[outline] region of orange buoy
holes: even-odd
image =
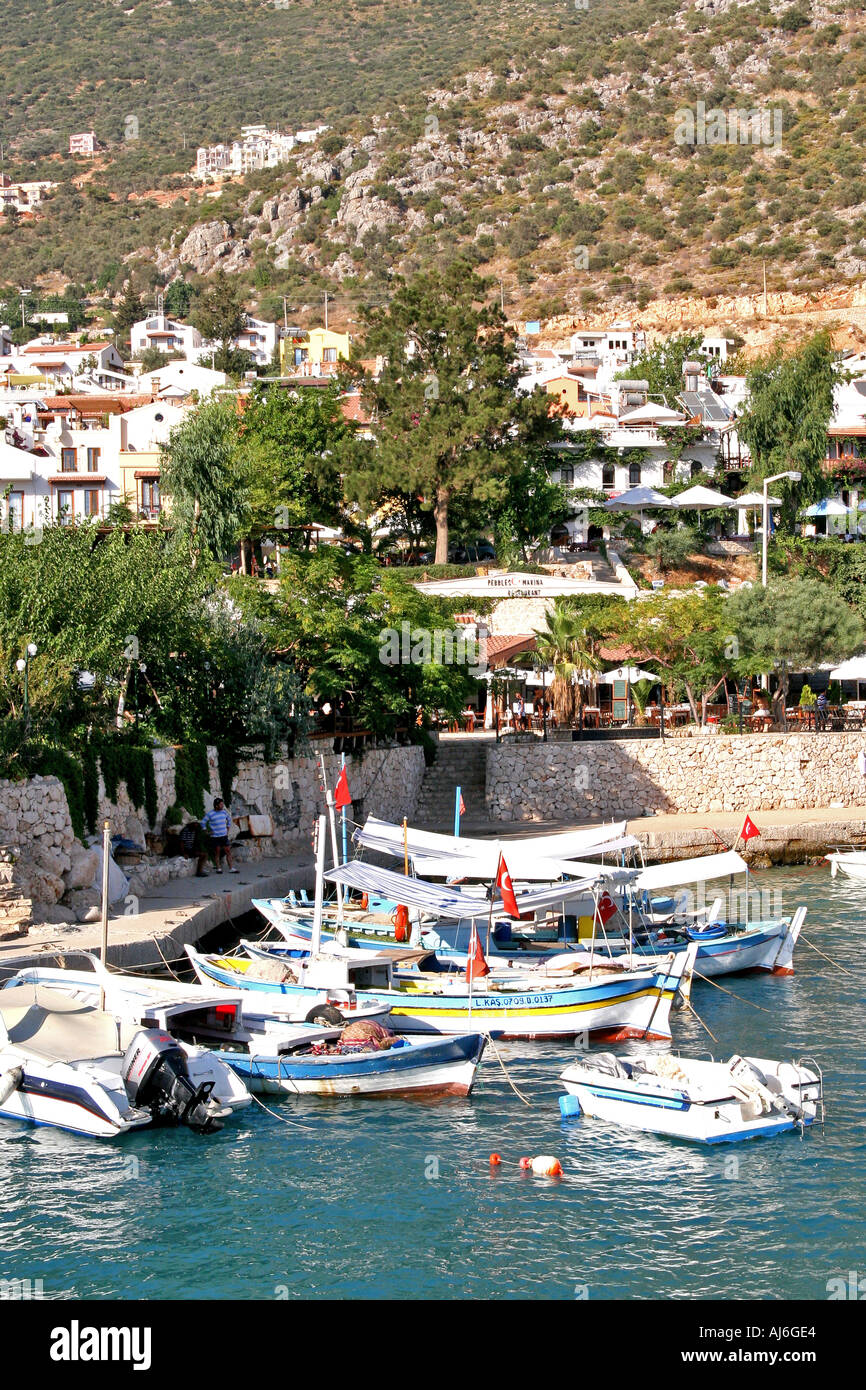
[[[496,1153],[492,1153],[489,1158],[489,1162],[491,1166],[500,1166],[502,1162],[501,1156]]]
[[[360,909],[366,911],[368,908],[368,895],[365,891],[361,896],[360,903]]]
[[[399,904],[394,915],[394,936],[396,941],[401,942],[407,941],[409,936],[409,922],[408,909],[404,904]]]
[[[533,1175],[537,1176],[558,1177],[563,1175],[563,1170],[560,1162],[555,1156],[547,1155],[540,1155],[532,1159],[530,1165]]]
[[[527,1157],[522,1157],[519,1162],[519,1165],[522,1170],[531,1170],[532,1166],[532,1160]]]

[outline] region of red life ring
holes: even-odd
[[[408,940],[409,936],[409,922],[408,909],[404,904],[399,904],[392,918],[394,925],[394,937],[397,942],[404,942]]]

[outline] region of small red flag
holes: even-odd
[[[598,904],[598,918],[604,926],[616,912],[618,908],[606,890],[599,899]]]
[[[335,792],[335,806],[338,810],[352,805],[352,800],[348,784],[346,771],[345,767],[343,767],[336,785]]]
[[[520,914],[513,888],[511,877],[503,856],[500,854],[496,880],[496,886],[500,891],[505,911],[512,917],[519,918]]]
[[[479,937],[473,922],[465,975],[466,979],[471,983],[474,979],[483,977],[490,973],[488,965],[484,956]]]
[[[744,822],[743,827],[740,833],[740,838],[746,841],[754,837],[760,836],[761,833],[747,814]]]
[[[459,815],[462,816],[466,814],[466,808],[463,796],[461,791],[459,803]]]

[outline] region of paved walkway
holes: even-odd
[[[172,961],[183,955],[184,943],[194,944],[211,929],[250,910],[252,897],[282,896],[292,887],[314,888],[313,851],[302,841],[291,855],[239,864],[239,875],[210,873],[207,878],[186,877],[174,879],[151,895],[140,899],[141,912],[135,915],[112,916],[109,923],[109,959],[112,964],[129,970],[161,965],[161,956]],[[67,927],[47,926],[26,937],[0,944],[0,977],[27,964],[51,963],[57,955],[83,950],[100,952],[102,926],[98,923]]]

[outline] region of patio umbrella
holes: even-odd
[[[763,494],[760,490],[743,494],[734,500],[734,505],[738,508],[749,508],[757,512],[763,509]],[[782,506],[781,499],[767,495],[768,509]],[[757,519],[753,517],[752,525],[753,531],[758,530]]]
[[[641,485],[633,487],[614,497],[609,498],[604,504],[605,508],[609,510],[618,510],[641,509],[648,507],[670,508],[673,504],[671,500],[651,487]]]
[[[702,485],[696,485],[675,496],[672,500],[675,507],[694,510],[707,510],[722,507],[726,508],[736,506],[734,500],[715,490]]]
[[[615,511],[639,510],[640,514],[641,528],[643,530],[643,511],[645,507],[670,509],[673,504],[667,497],[648,486],[635,486],[615,497],[611,497],[604,503],[605,509]]]
[[[597,684],[612,684],[618,680],[625,680],[632,684],[644,679],[659,683],[661,678],[657,674],[638,667],[629,666],[613,669],[596,678]]]
[[[866,654],[850,658],[834,668],[829,673],[830,680],[856,682],[857,688],[857,699],[860,700],[860,682],[866,682]]]
[[[802,511],[800,515],[804,517],[826,517],[830,516],[841,517],[847,516],[849,509],[846,505],[833,499],[826,498]]]

